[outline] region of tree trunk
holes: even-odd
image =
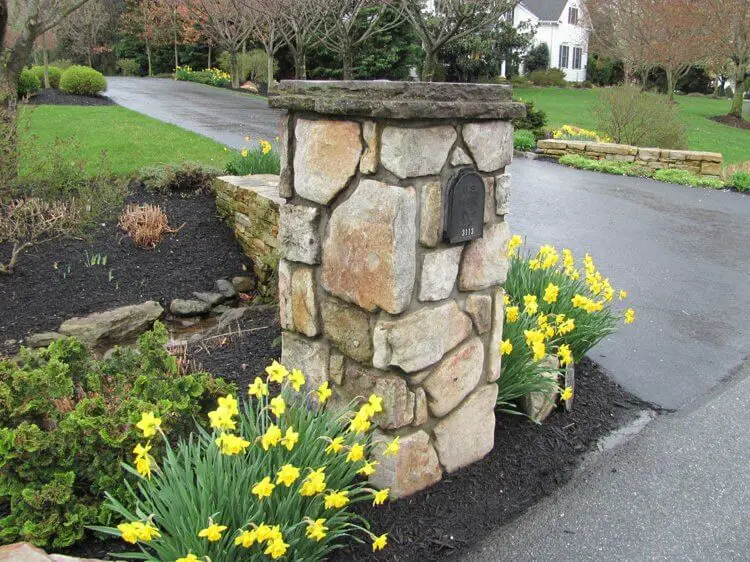
[[[669,68],[665,68],[667,79],[667,93],[670,101],[674,101],[675,79],[676,70]]]
[[[352,78],[353,60],[353,56],[350,49],[346,49],[343,53],[343,80],[351,80]]]
[[[267,59],[267,75],[266,79],[267,85],[267,94],[271,94],[270,93],[272,89],[272,85],[274,80],[273,75],[273,70],[274,62],[273,53],[268,49],[266,49]]]
[[[425,60],[423,66],[422,74],[421,79],[425,82],[432,82],[434,78],[434,75],[437,64],[437,59],[436,52],[431,49],[426,49]]]
[[[145,46],[146,44],[146,49],[148,68],[148,76],[152,76],[153,75],[152,68],[152,58],[151,53],[150,42],[146,39]]]
[[[207,68],[211,68],[212,58],[212,46],[210,43],[208,46],[208,64]]]
[[[306,54],[304,51],[296,50],[294,53],[295,75],[295,78],[299,80],[307,80],[306,69]]]
[[[87,54],[87,62],[89,67],[93,68],[92,56],[91,49],[88,49]]]
[[[742,119],[744,93],[750,79],[745,80],[745,64],[737,64],[736,67],[735,78],[734,80],[735,84],[734,93],[731,106],[728,115],[741,119]]]
[[[175,71],[179,67],[178,50],[177,24],[177,16],[176,11],[177,10],[173,9],[172,21],[173,25],[173,37],[174,57]]]
[[[16,122],[17,112],[17,85],[14,78],[4,70],[0,76],[0,201],[6,201],[12,198],[15,188],[18,171],[18,143]]]
[[[48,49],[47,36],[46,32],[43,36],[42,46],[43,56],[43,64],[44,68],[43,75],[43,84],[45,89],[50,89],[49,74],[49,68]]]
[[[239,80],[239,62],[238,55],[236,51],[232,51],[230,57],[231,79],[231,84],[233,88],[239,88],[240,85]]]

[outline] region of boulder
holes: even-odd
[[[463,126],[463,138],[470,151],[479,170],[485,172],[497,171],[511,163],[513,152],[513,126],[511,121],[487,121],[476,123],[470,123]]]
[[[177,316],[186,317],[202,316],[206,314],[210,311],[211,307],[209,303],[202,300],[175,299],[171,301],[169,309],[171,313]]]
[[[383,453],[387,443],[391,441],[394,437],[376,430],[373,435],[373,459],[378,462],[375,473],[369,479],[372,484],[379,488],[390,488],[390,496],[395,499],[411,495],[436,483],[441,480],[442,472],[437,456],[426,431],[418,430],[410,434],[400,436],[400,449],[398,455],[385,457]]]
[[[447,160],[450,151],[457,137],[457,133],[453,127],[444,125],[425,128],[410,128],[387,126],[382,133],[381,144],[381,161],[383,166],[401,179],[439,174]]]
[[[220,293],[225,299],[232,299],[237,297],[238,295],[237,291],[231,282],[231,281],[224,279],[218,279],[215,283],[216,292]]]
[[[207,303],[210,307],[214,307],[218,305],[224,301],[225,297],[221,293],[211,292],[193,292],[193,296],[200,301]]]
[[[445,356],[435,368],[433,372],[422,384],[427,396],[429,408],[434,416],[443,417],[456,407],[477,385],[482,377],[484,361],[484,347],[480,338],[474,337]]]
[[[32,334],[27,337],[25,343],[27,347],[36,348],[46,347],[55,341],[67,337],[57,332],[43,332],[36,334]]]
[[[58,332],[66,336],[75,337],[90,346],[101,342],[114,343],[122,342],[137,336],[151,328],[154,322],[162,316],[164,310],[158,302],[148,301],[141,304],[122,307],[103,312],[93,313],[83,317],[76,317],[63,322]]]

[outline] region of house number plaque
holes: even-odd
[[[444,241],[453,244],[460,243],[483,237],[485,188],[483,179],[472,168],[463,168],[458,170],[450,180],[444,193],[444,222],[443,237]]]

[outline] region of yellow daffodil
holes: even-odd
[[[159,538],[161,535],[156,527],[150,523],[135,522],[138,523],[137,528],[138,539],[145,542],[148,542],[156,538]]]
[[[344,438],[339,436],[332,440],[330,444],[326,447],[325,452],[327,454],[334,454],[338,453],[342,450],[343,446],[343,442]]]
[[[224,432],[214,441],[222,454],[227,455],[237,455],[245,452],[246,449],[250,446],[250,442],[237,435]]]
[[[387,545],[387,533],[378,536],[373,538],[372,548],[373,552],[384,549]]]
[[[248,152],[247,148],[243,148],[241,151],[241,157],[245,158],[246,157],[248,156]]]
[[[320,468],[311,472],[305,479],[300,489],[300,495],[307,497],[312,496],[325,491],[326,487],[325,467]]]
[[[208,413],[208,417],[210,421],[210,427],[221,430],[234,430],[236,427],[236,423],[230,410],[220,406],[220,407],[215,410]]]
[[[269,543],[267,543],[267,547],[263,553],[267,555],[273,559],[277,559],[284,556],[290,544],[285,543],[282,539],[276,539]]]
[[[520,235],[513,235],[510,240],[508,244],[507,256],[510,257],[514,255],[517,248],[522,244],[523,240]]]
[[[275,382],[281,384],[284,380],[289,374],[288,370],[285,367],[274,360],[270,366],[265,369],[270,381]]]
[[[313,521],[310,519],[306,531],[306,537],[311,540],[314,540],[318,542],[322,540],[326,537],[328,529],[324,524],[327,520],[323,518],[320,518]]]
[[[286,431],[285,435],[280,441],[283,446],[287,448],[290,452],[299,439],[299,433],[295,432],[292,427],[288,427]]]
[[[383,398],[374,394],[371,394],[368,400],[368,404],[372,413],[371,416],[383,412],[382,404]]]
[[[272,541],[277,535],[272,527],[262,522],[256,529],[256,534],[257,542],[261,543],[268,541]]]
[[[239,414],[238,400],[234,398],[232,394],[230,394],[224,397],[220,397],[218,400],[218,404],[219,408],[225,409],[232,417]]]
[[[538,304],[536,295],[524,295],[524,313],[530,316],[534,316],[538,311]]]
[[[270,400],[270,410],[277,418],[284,414],[286,410],[286,404],[284,398],[280,396],[278,396]]]
[[[508,323],[513,323],[518,320],[519,314],[519,306],[509,306],[506,310],[506,319]]]
[[[500,345],[500,349],[501,355],[509,355],[513,350],[513,345],[509,338],[507,339],[502,341]]]
[[[555,303],[557,300],[559,292],[559,287],[553,283],[549,283],[545,289],[545,293],[544,294],[543,299],[546,303],[551,304]]]
[[[141,430],[146,438],[154,436],[161,425],[161,418],[156,417],[153,412],[146,412],[142,414],[140,421],[136,425],[137,428]]]
[[[244,530],[239,536],[235,538],[234,546],[241,546],[245,548],[249,548],[253,546],[257,540],[257,531],[253,530]]]
[[[393,440],[388,443],[383,453],[383,455],[387,457],[391,456],[395,457],[398,453],[400,449],[400,437],[396,436]]]
[[[358,434],[363,433],[369,430],[371,426],[371,423],[369,419],[369,409],[364,406],[354,417],[350,423],[348,431],[353,432]]]
[[[566,401],[572,399],[574,393],[573,392],[573,388],[569,386],[562,391],[560,396],[561,400]]]
[[[378,506],[383,504],[387,500],[389,496],[390,488],[385,488],[374,493],[373,498],[373,506]]]
[[[326,381],[322,384],[321,384],[315,392],[317,396],[318,400],[321,405],[326,403],[326,402],[332,395],[332,391],[329,387],[328,381]]]
[[[261,439],[261,443],[264,450],[268,451],[269,448],[277,445],[282,438],[282,433],[279,427],[274,424],[271,424],[263,435]]]
[[[535,259],[530,259],[528,263],[529,267],[530,270],[534,271],[540,269],[541,265],[541,263],[539,259],[533,258]]]
[[[271,496],[275,486],[271,481],[270,477],[266,476],[259,482],[254,485],[251,490],[251,493],[255,495],[260,499]]]
[[[289,488],[299,477],[300,475],[300,470],[296,467],[290,464],[285,464],[280,469],[277,474],[277,484],[282,484]]]
[[[557,333],[560,335],[565,335],[571,332],[575,329],[575,321],[573,318],[569,318],[560,324],[557,329]]]
[[[621,301],[626,299],[628,295],[627,291],[623,290],[620,290],[618,296]]]
[[[346,459],[347,462],[356,462],[364,458],[365,450],[363,445],[359,444],[353,444],[351,447]]]
[[[625,311],[624,318],[625,325],[626,324],[630,324],[634,322],[635,320],[635,313],[634,309],[630,308]]]
[[[182,557],[175,560],[175,562],[197,562],[200,560],[194,554],[190,553],[189,553],[184,557]]]
[[[560,366],[565,367],[573,362],[573,356],[569,344],[562,344],[558,349],[557,355],[560,360]]]
[[[503,302],[505,306],[509,306],[511,302],[511,300],[510,295],[506,293],[503,297]]]
[[[220,525],[210,522],[210,525],[206,528],[202,529],[198,534],[198,538],[206,538],[210,542],[216,542],[221,539],[221,535],[228,527],[224,525]]]
[[[151,475],[151,460],[149,456],[143,456],[135,459],[135,466],[138,473],[145,478],[150,479]]]
[[[563,265],[566,269],[575,268],[575,259],[570,249],[565,248],[562,250],[563,260]]]
[[[132,523],[126,522],[128,523],[122,523],[117,526],[117,529],[120,531],[122,540],[131,544],[135,544],[138,539],[138,531],[136,527],[134,527]]]
[[[141,458],[147,456],[152,447],[149,441],[145,446],[138,444],[136,446],[133,450],[133,452],[136,456],[136,459]]]
[[[524,330],[525,337],[527,346],[532,347],[533,344],[539,342],[544,342],[545,338],[545,334],[539,330]]]
[[[305,378],[302,373],[299,369],[293,369],[289,377],[289,381],[295,391],[295,392],[299,392],[301,388],[305,383]]]
[[[377,461],[368,461],[366,460],[364,464],[356,473],[365,476],[370,476],[375,473],[375,465],[378,464]]]
[[[344,490],[340,491],[336,491],[334,490],[325,496],[324,507],[327,509],[339,509],[347,505],[350,501],[348,497],[348,491]]]
[[[544,343],[540,342],[534,342],[532,345],[533,356],[532,360],[535,362],[541,361],[545,357],[546,353],[546,347]]]
[[[249,386],[248,390],[248,394],[257,398],[268,395],[268,386],[260,377],[256,377],[253,383]]]

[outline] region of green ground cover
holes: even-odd
[[[106,151],[108,164],[114,175],[128,175],[143,167],[187,161],[193,161],[223,169],[230,156],[223,145],[205,137],[143,115],[119,106],[107,106],[91,107],[44,105],[22,107],[19,124],[23,144],[21,154],[21,175],[32,169],[42,156],[56,149],[55,138],[71,140],[60,145],[72,157],[85,159],[87,172],[94,173],[97,168],[101,152]]]
[[[701,97],[678,96],[676,100],[680,107],[681,115],[687,126],[689,149],[723,153],[725,163],[746,161],[750,160],[750,131],[731,127],[712,121],[709,117],[728,113],[730,100]],[[548,126],[557,128],[565,124],[570,124],[589,129],[596,129],[596,122],[591,110],[596,98],[596,89],[572,89],[520,87],[514,89],[514,96],[524,100],[534,101],[537,107],[546,111],[548,119]]]

